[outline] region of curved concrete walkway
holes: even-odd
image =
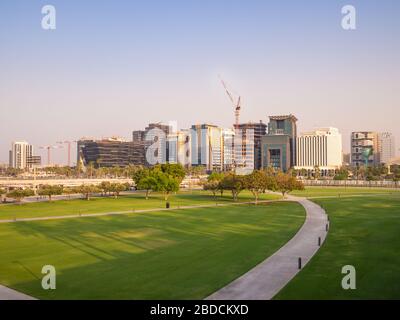
[[[273,298],[300,270],[298,264],[299,256],[302,260],[302,266],[306,265],[313,256],[319,250],[318,240],[321,236],[321,245],[324,241],[327,234],[326,228],[328,221],[325,211],[318,205],[304,198],[289,196],[286,200],[299,202],[306,209],[306,219],[304,224],[295,236],[287,243],[275,253],[251,270],[231,283],[206,298],[206,300],[268,300]]]
[[[0,300],[36,300],[36,299],[30,296],[14,290],[4,286],[0,285]]]

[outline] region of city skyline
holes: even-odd
[[[400,27],[395,12],[400,6],[397,1],[351,1],[357,10],[357,30],[346,31],[341,28],[341,9],[345,2],[323,3],[312,1],[306,6],[295,1],[245,2],[207,1],[185,5],[183,1],[138,3],[115,2],[98,5],[92,0],[84,3],[51,1],[57,10],[57,30],[43,31],[40,26],[42,1],[3,1],[0,5],[1,23],[8,27],[0,29],[0,40],[3,45],[1,58],[0,92],[3,115],[19,115],[1,118],[0,163],[8,163],[8,152],[12,141],[27,140],[36,147],[85,136],[99,137],[116,135],[128,138],[133,130],[143,128],[150,122],[177,120],[180,128],[187,128],[196,123],[210,123],[229,128],[234,124],[233,110],[218,79],[218,73],[243,97],[241,123],[263,120],[266,124],[269,114],[295,114],[299,119],[299,133],[321,127],[337,127],[342,134],[344,151],[349,153],[350,133],[354,131],[391,132],[399,140],[400,130],[394,119],[400,118],[400,97],[394,93],[400,91],[400,64],[397,58],[400,54]],[[54,161],[66,163],[66,149],[54,152]],[[39,154],[45,159],[45,150]]]

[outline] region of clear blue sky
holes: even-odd
[[[143,128],[149,122],[176,120],[182,129],[194,123],[207,122],[227,127],[233,123],[233,111],[218,80],[218,73],[243,97],[242,121],[267,121],[267,115],[292,113],[299,117],[299,131],[309,131],[315,127],[328,126],[338,127],[344,136],[345,152],[349,144],[349,132],[357,130],[392,131],[396,136],[400,148],[400,0],[372,0],[354,1],[316,0],[303,1],[295,0],[190,0],[102,1],[52,0],[44,1],[0,0],[0,162],[7,162],[11,140],[25,139],[36,146],[52,144],[59,140],[117,135],[129,138],[132,130]],[[357,8],[357,31],[344,31],[341,27],[341,7],[350,3]],[[55,5],[57,12],[57,30],[47,32],[41,28],[41,7],[47,4]],[[57,150],[54,155],[58,161],[65,161],[65,151]]]

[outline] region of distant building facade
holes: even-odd
[[[271,116],[268,126],[268,135],[261,137],[262,151],[262,167],[264,168],[271,167],[285,171],[296,165],[296,149],[297,127],[297,118],[293,115],[284,115],[282,116]]]
[[[322,176],[325,176],[341,167],[343,163],[342,146],[342,136],[337,128],[322,128],[311,132],[306,132],[297,137],[296,148],[297,149],[296,156],[296,164],[295,168],[299,170],[304,169],[313,172],[318,167]]]
[[[365,131],[360,131],[356,132],[352,132],[351,137],[351,165],[357,167],[366,165],[370,166],[379,165],[380,163],[380,157],[379,152],[380,148],[379,141],[379,137],[377,132]],[[369,152],[369,156],[365,156],[368,154]]]
[[[78,152],[78,163],[81,163],[86,166],[92,163],[95,167],[123,167],[131,164],[136,165],[144,165],[145,159],[144,160],[143,144],[136,141],[128,142],[118,138],[110,138],[101,140],[83,139],[79,140],[77,144]]]
[[[387,132],[383,132],[385,133],[380,133],[378,134],[380,162],[384,164],[388,164],[391,160],[395,158],[396,154],[395,153],[395,138],[392,133]]]
[[[27,158],[27,164],[28,168],[32,169],[33,168],[37,168],[41,166],[42,164],[41,156],[37,156],[33,155]]]
[[[172,133],[172,127],[169,125],[158,123],[150,123],[145,129],[144,135],[145,135],[146,164],[147,165],[152,165],[166,163],[169,158],[169,147],[167,139],[169,134]]]
[[[236,156],[237,162],[244,162],[240,159],[244,159],[246,167],[258,170],[262,167],[262,159],[261,151],[262,137],[266,135],[267,131],[267,125],[261,121],[257,123],[252,122],[236,125],[235,124],[235,129],[236,135],[242,139],[241,143],[236,138],[236,142],[239,142],[239,148],[237,148]]]
[[[178,163],[185,167],[191,167],[191,136],[189,130],[181,130],[174,133],[170,133],[167,138],[168,146],[168,163]]]
[[[226,171],[231,171],[234,169],[235,165],[235,151],[234,147],[235,135],[235,131],[232,129],[224,129],[226,128],[222,129],[222,133],[223,153],[222,151],[223,159],[223,170]]]
[[[18,142],[13,142],[11,146],[11,150],[9,152],[9,166],[12,168],[21,169],[25,169],[29,168],[29,164],[28,159],[30,159],[33,155],[33,146],[28,143],[29,142],[23,141],[16,141]]]
[[[198,125],[193,125],[191,128],[191,139],[192,161],[192,165],[196,166],[200,165],[205,166],[208,171],[223,171],[224,167],[223,162],[223,148],[222,129],[214,125],[206,124],[200,124]]]

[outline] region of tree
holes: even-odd
[[[1,202],[5,202],[5,199],[3,199],[3,196],[7,193],[6,190],[5,190],[1,188],[0,189],[0,196]]]
[[[224,190],[221,183],[225,176],[225,174],[221,172],[213,172],[208,176],[207,180],[209,183],[209,187],[212,188],[216,187],[216,191],[219,191],[222,198]],[[211,189],[208,190],[212,191]]]
[[[294,190],[304,190],[304,186],[302,182],[299,181],[294,177],[288,174],[283,173],[279,173],[276,177],[276,187],[282,194],[284,198],[287,193],[288,193]]]
[[[91,196],[95,193],[100,191],[100,188],[94,185],[82,185],[76,188],[77,193],[79,193],[83,195],[85,199],[89,201]]]
[[[239,176],[235,174],[229,174],[225,176],[221,182],[221,186],[224,190],[228,190],[231,191],[234,202],[238,200],[238,196],[242,190],[243,191],[245,188],[245,183],[244,178],[243,176]]]
[[[321,171],[319,166],[317,165],[315,166],[314,167],[314,179],[316,180],[320,179],[321,175]]]
[[[127,188],[126,184],[116,183],[112,183],[110,186],[110,190],[114,195],[115,198],[118,198],[121,192],[127,190]]]
[[[168,201],[168,199],[171,193],[179,191],[180,182],[179,178],[168,174],[161,171],[156,170],[154,175],[155,183],[153,187],[153,190],[157,192],[163,192],[165,201]]]
[[[155,166],[153,169],[154,171],[160,170],[167,175],[168,175],[178,180],[180,185],[184,178],[185,178],[186,174],[184,167],[180,164],[174,164],[166,163],[168,164],[163,164]]]
[[[88,165],[87,164],[88,176],[91,180],[93,177],[93,175],[95,170],[95,166],[93,161],[90,161]]]
[[[38,195],[44,196],[48,196],[50,201],[52,200],[52,196],[55,195],[61,195],[63,192],[63,187],[61,186],[53,185],[55,186],[49,185],[43,185],[42,187],[41,185],[38,191]]]
[[[14,199],[19,203],[21,203],[24,198],[27,197],[32,196],[34,195],[34,191],[31,189],[14,189],[7,194],[7,197],[10,198]]]
[[[347,180],[349,175],[349,172],[347,168],[345,167],[341,167],[343,168],[340,168],[337,172],[334,177],[334,180]]]
[[[68,195],[68,198],[70,198],[72,194],[73,194],[77,193],[75,189],[76,188],[69,187],[67,187],[63,189],[63,194]]]
[[[107,181],[103,181],[99,186],[99,187],[102,192],[103,196],[107,195],[108,193],[109,195],[112,190],[111,189],[111,183]]]
[[[220,189],[220,182],[214,180],[212,181],[206,181],[203,185],[203,189],[207,191],[211,191],[212,192],[215,199],[216,199],[216,194]]]
[[[148,168],[143,168],[143,169],[136,171],[133,175],[133,179],[138,190],[144,190],[146,191],[145,196],[147,201],[148,200],[150,193],[153,189],[155,187],[156,181],[155,177],[154,176],[154,170],[146,169]]]
[[[266,175],[268,174],[264,171],[256,170],[252,172],[254,173],[248,174],[250,175],[245,176],[245,185],[246,189],[247,189],[252,192],[252,193],[255,198],[255,204],[258,204],[259,194],[266,191],[267,190],[275,190],[276,186],[276,182],[274,177],[272,176]]]
[[[393,168],[392,179],[395,184],[396,189],[398,187],[398,183],[400,180],[400,166],[397,166]]]

